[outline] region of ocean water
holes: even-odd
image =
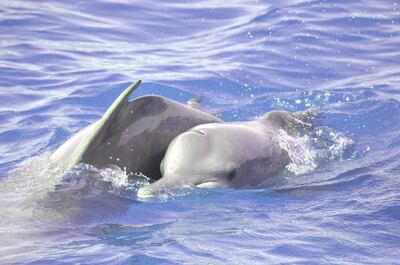
[[[396,0],[268,1],[255,0],[211,1],[126,1],[116,0],[70,1],[13,1],[0,2],[0,264],[400,264],[400,2]],[[281,138],[293,161],[287,168],[282,182],[262,189],[218,189],[214,190],[190,189],[144,201],[137,198],[136,190],[144,181],[129,182],[125,173],[117,168],[97,169],[84,164],[65,173],[48,167],[49,154],[78,130],[98,119],[124,88],[140,78],[144,82],[134,96],[157,94],[182,102],[200,96],[204,109],[229,121],[253,120],[271,110],[301,111],[313,107],[319,110],[314,133],[295,139]]]

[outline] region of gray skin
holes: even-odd
[[[162,175],[161,179],[149,185],[140,188],[137,196],[143,198],[150,197],[165,192],[170,192],[183,187],[218,188],[234,188],[255,187],[274,180],[291,160],[288,154],[278,143],[278,138],[282,135],[277,133],[281,129],[290,135],[294,135],[305,129],[309,128],[310,124],[305,122],[313,117],[312,111],[293,113],[282,111],[274,111],[266,114],[259,120],[246,122],[222,123],[211,123],[197,126],[177,136],[170,144],[160,167]]]
[[[153,181],[161,178],[160,164],[170,142],[178,135],[197,125],[207,123],[219,123],[221,120],[209,114],[166,98],[158,96],[145,96],[128,101],[130,95],[140,84],[140,80],[123,92],[105,113],[101,119],[80,131],[55,151],[51,157],[52,164],[67,170],[80,163],[86,163],[100,168],[110,164],[117,165],[128,173],[142,173]]]

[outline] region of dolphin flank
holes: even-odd
[[[51,162],[55,165],[63,167],[67,170],[80,163],[86,163],[100,168],[108,164],[113,164],[125,170],[128,174],[135,173],[141,173],[153,180],[161,178],[159,166],[167,148],[172,139],[178,135],[197,125],[211,122],[216,123],[221,122],[221,120],[209,114],[161,96],[150,95],[137,98],[130,102],[128,98],[139,86],[142,81],[137,81],[122,92],[101,118],[97,121],[78,132],[56,150],[51,157]]]

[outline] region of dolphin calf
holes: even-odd
[[[140,86],[140,80],[124,90],[105,113],[101,119],[78,132],[54,152],[50,159],[52,163],[67,170],[80,163],[86,163],[100,168],[108,164],[116,165],[128,173],[141,173],[153,180],[161,179],[160,165],[169,144],[173,138],[195,126],[206,123],[219,123],[221,120],[207,113],[160,96],[145,96],[129,101],[129,96]]]
[[[279,137],[283,135],[294,135],[311,127],[308,121],[313,118],[315,112],[311,111],[293,113],[285,111],[271,111],[258,120],[245,122],[219,123],[210,123],[197,126],[179,135],[170,143],[160,167],[162,175],[161,179],[149,185],[141,187],[138,191],[138,197],[147,197],[185,187],[216,188],[231,188],[254,187],[264,183],[279,174],[291,161],[287,152],[280,143]]]

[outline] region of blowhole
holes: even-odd
[[[194,130],[193,132],[203,135],[205,135],[205,132],[200,130]]]

